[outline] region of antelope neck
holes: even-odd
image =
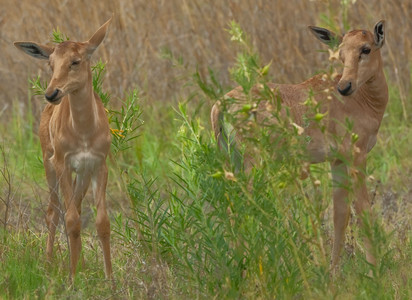
[[[97,127],[98,119],[97,107],[92,85],[91,73],[90,71],[88,78],[89,79],[84,85],[84,86],[74,92],[70,93],[68,97],[70,109],[70,113],[72,125],[76,132],[93,132],[93,129]]]
[[[380,68],[378,72],[367,82],[360,87],[359,92],[363,100],[362,101],[381,119],[384,113],[388,99],[388,88],[383,70]]]

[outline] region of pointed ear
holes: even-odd
[[[385,22],[386,21],[382,20],[378,22],[377,22],[374,27],[374,37],[375,45],[379,48],[381,48],[383,46],[385,39],[385,35],[384,31],[385,27]]]
[[[86,42],[87,46],[87,50],[89,57],[90,57],[100,44],[103,40],[105,36],[109,25],[113,17],[113,14],[112,17],[97,30],[90,39]]]
[[[323,43],[327,45],[331,48],[334,48],[338,46],[342,41],[342,37],[337,35],[334,33],[324,28],[314,26],[310,26],[308,27],[313,35],[319,40]]]
[[[54,50],[54,48],[44,45],[39,44],[32,42],[14,42],[14,46],[20,50],[31,56],[39,59],[43,59],[48,60],[50,55]]]

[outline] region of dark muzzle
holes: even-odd
[[[58,99],[56,99],[56,98],[59,92],[58,88],[57,90],[56,88],[50,96],[46,94],[45,93],[45,97],[48,101],[53,102]]]
[[[341,95],[346,96],[350,94],[351,92],[352,85],[351,82],[348,82],[346,86],[342,89],[338,85],[338,90]]]

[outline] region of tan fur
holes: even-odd
[[[323,134],[316,122],[310,122],[303,133],[311,138],[306,148],[310,163],[317,163],[327,161],[331,163],[334,185],[333,197],[334,205],[334,244],[332,252],[331,265],[333,270],[337,266],[349,217],[348,189],[339,186],[347,186],[348,177],[352,176],[352,188],[355,199],[354,203],[357,214],[370,213],[370,207],[365,178],[367,153],[372,149],[376,142],[377,135],[388,100],[388,89],[382,66],[380,48],[383,44],[383,37],[380,37],[379,44],[375,44],[376,30],[383,30],[383,20],[375,25],[375,35],[368,31],[359,30],[353,31],[344,36],[340,45],[340,56],[344,66],[343,73],[333,80],[328,79],[321,75],[311,78],[300,84],[268,84],[273,93],[280,96],[283,107],[289,107],[293,121],[300,126],[304,126],[302,118],[307,113],[307,106],[302,104],[308,99],[310,93],[314,94],[314,98],[320,105],[320,112],[327,114],[325,118],[326,130]],[[213,129],[220,145],[220,138],[223,127],[223,115],[221,102],[217,102],[213,107],[211,115]],[[245,99],[242,89],[239,87],[226,94],[225,99],[236,99],[235,104],[228,108],[228,113],[233,114],[242,109]],[[269,101],[260,101],[254,112],[257,124],[273,120],[272,114],[268,109]],[[355,171],[351,172],[346,165],[330,152],[331,147],[346,159],[354,155],[353,160]],[[354,148],[351,142],[351,137],[344,126],[346,118],[354,122],[353,130],[359,137]],[[371,265],[376,263],[370,241],[365,237],[366,258]],[[344,90],[351,82],[351,94],[343,96],[339,95],[336,89]],[[261,87],[255,87],[252,91],[255,96],[261,96]],[[361,54],[363,47],[370,47],[370,54]]]
[[[42,59],[48,59],[53,72],[52,77],[45,94],[50,103],[46,105],[41,116],[39,134],[43,155],[43,160],[48,184],[50,191],[50,202],[47,210],[46,221],[49,231],[46,250],[48,259],[51,260],[56,229],[61,212],[58,196],[60,187],[64,199],[65,209],[65,222],[70,248],[70,276],[74,278],[81,249],[81,241],[80,236],[81,224],[80,217],[82,200],[86,193],[91,181],[97,208],[96,228],[102,245],[106,276],[111,279],[112,271],[110,253],[110,224],[106,209],[105,193],[107,182],[107,173],[106,158],[110,150],[111,138],[107,115],[99,96],[93,92],[90,56],[104,38],[109,24],[110,19],[95,33],[89,41],[83,43],[67,41],[59,44],[54,48],[30,42],[16,42],[15,46],[29,55]]]

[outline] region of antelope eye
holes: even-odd
[[[361,52],[362,54],[366,54],[366,55],[370,53],[371,51],[371,49],[369,48],[362,48]]]
[[[75,60],[77,61],[72,61],[71,66],[75,66],[80,64],[80,60]]]

